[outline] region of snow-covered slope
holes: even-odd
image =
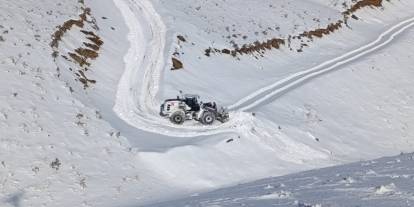
[[[403,154],[399,156],[384,158],[377,160],[365,161],[347,165],[311,171],[279,177],[265,179],[246,184],[244,184],[199,195],[196,194],[191,197],[186,199],[151,205],[149,206],[200,206],[220,206],[224,207],[229,206],[276,206],[311,207],[334,206],[374,206],[379,207],[402,206],[412,206],[414,202],[414,193],[412,184],[414,179],[414,154]]]
[[[354,13],[359,19],[348,18],[347,23],[335,32],[320,38],[307,39],[303,37],[293,39],[293,37],[305,32],[327,27],[330,23],[334,23],[343,19],[343,12],[356,3],[349,1],[267,1],[259,3],[255,1],[183,1],[158,1],[165,17],[165,21],[171,30],[170,41],[176,43],[171,50],[179,52],[175,56],[183,62],[184,71],[165,71],[162,82],[167,86],[162,88],[163,92],[163,98],[182,90],[189,88],[209,99],[215,99],[229,106],[260,88],[267,86],[290,75],[310,68],[354,50],[375,40],[383,32],[400,22],[412,17],[410,1],[383,1],[383,7],[364,7]],[[257,52],[250,55],[239,55],[235,59],[229,55],[212,53],[209,57],[205,55],[205,48],[225,48],[232,49],[235,45],[240,48],[245,44],[265,41],[273,38],[280,38],[285,40],[285,44],[278,49],[267,50],[264,54]],[[187,42],[181,42],[175,37],[180,34],[186,38]],[[218,90],[228,85],[234,86],[231,90]],[[216,94],[210,91],[221,91]],[[341,2],[347,2],[346,7]],[[300,48],[302,52],[297,52]],[[300,46],[305,44],[309,46]]]
[[[361,6],[364,1],[292,0],[207,1],[117,0],[58,2],[51,1],[33,2],[4,0],[1,5],[0,42],[1,86],[0,93],[0,204],[10,206],[115,206],[148,204],[267,177],[395,154],[401,151],[413,151],[413,93],[412,34],[414,2],[408,1],[376,1],[382,5]],[[158,116],[159,103],[165,98],[175,96],[179,90],[200,94],[206,100],[215,100],[232,109],[230,121],[222,125],[202,126],[198,123],[190,122],[182,126],[176,126]],[[185,68],[171,71],[172,58],[181,62]]]
[[[92,31],[100,37],[104,42],[99,51],[99,57],[91,61],[91,65],[85,73],[89,79],[97,81],[86,89],[75,73],[82,69],[79,65],[60,56],[54,60],[52,56],[53,51],[50,45],[57,26],[72,19],[77,21],[85,6],[77,1],[46,1],[36,2],[20,0],[22,1],[1,1],[0,12],[1,23],[0,60],[1,67],[0,110],[0,206],[115,206],[138,202],[140,196],[150,199],[156,193],[148,187],[164,182],[162,176],[158,176],[141,162],[136,148],[132,148],[126,137],[129,134],[143,139],[149,137],[156,139],[157,135],[149,134],[124,124],[112,109],[114,105],[118,82],[123,72],[124,65],[123,56],[130,46],[125,36],[128,30],[120,13],[112,1],[100,1],[86,2],[91,11],[88,21],[92,22],[92,16],[96,19],[99,30],[92,28],[93,24],[84,22],[82,30]],[[90,43],[78,26],[73,26],[63,37],[59,45],[60,55],[66,55],[81,46],[83,42]]]

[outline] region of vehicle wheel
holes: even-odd
[[[211,112],[204,112],[202,116],[200,121],[201,121],[202,124],[206,125],[210,125],[214,122],[216,118],[214,114]]]
[[[175,124],[179,124],[180,125],[184,123],[185,119],[185,113],[181,111],[176,111],[178,112],[174,112],[170,117],[170,121]]]

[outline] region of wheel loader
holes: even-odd
[[[187,94],[182,96],[183,97],[178,96],[174,99],[168,99],[164,101],[160,108],[160,116],[168,118],[173,123],[179,125],[183,124],[186,120],[194,120],[198,121],[204,125],[209,125],[213,124],[216,120],[223,123],[229,120],[229,114],[224,107],[218,108],[215,102],[210,102],[204,103],[199,101],[200,97],[196,95]]]

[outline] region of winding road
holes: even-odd
[[[393,26],[381,34],[375,41],[309,69],[293,74],[286,78],[275,83],[260,89],[233,104],[227,107],[232,111],[230,121],[224,124],[208,126],[202,126],[197,123],[191,123],[181,126],[173,125],[167,120],[159,117],[158,112],[159,104],[156,99],[159,88],[161,74],[166,64],[166,27],[158,14],[149,0],[113,0],[122,13],[129,29],[128,39],[131,46],[124,58],[126,68],[118,86],[116,102],[114,110],[120,118],[132,126],[145,131],[175,137],[193,137],[218,134],[229,132],[240,132],[250,126],[257,125],[255,118],[246,112],[290,91],[304,84],[310,80],[338,69],[344,65],[376,51],[391,43],[396,37],[408,29],[414,26],[414,17],[405,20]]]

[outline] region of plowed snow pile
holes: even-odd
[[[375,1],[287,0],[191,0],[114,0],[58,2],[49,0],[38,2],[2,0],[0,8],[0,107],[0,206],[135,206],[151,204],[264,178],[414,151],[414,81],[414,38],[414,2],[406,0]],[[180,92],[199,94],[205,100],[212,100],[229,107],[231,119],[228,123],[205,126],[193,121],[177,126],[158,116],[159,105],[164,99],[174,97]],[[293,199],[293,189],[277,189],[268,194],[249,195],[252,200],[263,202],[278,199]],[[371,189],[378,199],[400,190],[397,182],[379,184],[377,189]],[[292,201],[294,205],[307,206],[306,202]]]

